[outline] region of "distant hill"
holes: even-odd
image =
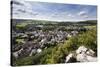
[[[85,24],[97,24],[97,20],[89,20],[85,21],[78,22],[76,23]]]
[[[63,21],[65,22],[52,21],[41,20],[37,20],[27,19],[11,19],[12,21],[12,23],[23,23],[24,22],[25,23],[30,22],[28,23],[41,24],[55,24],[64,25],[68,24],[66,25],[75,24],[97,24],[97,20],[90,20],[84,21],[74,22],[68,21],[70,22],[66,21],[68,22]]]

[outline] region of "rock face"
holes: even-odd
[[[77,62],[76,58],[75,58],[73,53],[70,53],[66,58],[65,63]]]
[[[76,60],[76,62],[94,62],[98,60],[96,59],[98,58],[94,57],[95,52],[93,50],[89,49],[84,46],[80,46],[74,53],[70,53],[67,57],[66,55],[66,60],[65,61],[66,63],[73,62]]]

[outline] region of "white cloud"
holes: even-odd
[[[33,12],[32,9],[32,5],[27,2],[26,2],[22,0],[12,0],[13,3],[12,4],[13,9],[11,10],[13,10],[12,13],[12,15],[13,13],[12,18],[16,18],[21,17],[23,18],[26,14],[26,16],[29,15],[36,15],[36,12]]]
[[[86,14],[86,12],[85,11],[81,11],[77,14],[80,16],[82,16]]]
[[[70,14],[68,14],[68,17],[74,17],[74,15]]]
[[[13,13],[12,18],[19,19],[31,19],[46,20],[56,20],[61,21],[74,20],[72,21],[76,20],[74,21],[80,20],[89,19],[90,16],[88,16],[89,14],[87,13],[89,12],[83,9],[81,11],[75,12],[70,12],[70,10],[61,11],[61,12],[56,10],[56,8],[53,10],[51,10],[51,7],[49,8],[48,4],[46,4],[38,2],[31,2],[23,0],[12,0],[17,2],[13,3],[12,7],[13,7],[12,15]],[[49,11],[50,9],[50,13]]]
[[[89,17],[87,12],[85,11],[80,11],[77,15],[80,17],[84,18],[88,18]]]

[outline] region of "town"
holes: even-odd
[[[20,23],[14,24],[16,25],[11,27],[13,27],[12,32],[12,56],[16,59],[18,59],[28,57],[34,56],[51,47],[55,47],[61,43],[61,44],[65,44],[63,43],[72,37],[75,37],[82,33],[83,32],[85,32],[90,30],[93,28],[86,28],[83,26],[89,26],[89,24],[84,24],[80,26],[80,24],[69,25],[68,23],[68,25],[66,24],[67,22],[61,25],[59,25],[60,22],[57,23],[59,24],[42,24],[44,23],[38,24],[34,24],[28,23],[24,26],[23,27],[20,25],[24,23]]]

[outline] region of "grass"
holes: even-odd
[[[24,39],[16,39],[16,42],[19,43],[25,43]]]
[[[94,25],[92,26],[84,26],[84,28],[94,29],[95,28],[96,30],[96,26]]]

